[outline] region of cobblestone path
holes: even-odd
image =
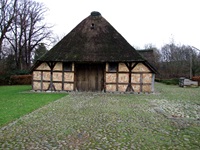
[[[5,126],[0,129],[0,149],[4,150],[8,149],[25,150],[29,149],[33,150],[72,149],[148,149],[163,149],[167,148],[172,149],[196,149],[200,148],[200,140],[196,137],[200,137],[199,127],[199,123],[191,122],[187,120],[185,124],[181,126],[164,115],[162,115],[165,109],[164,108],[168,101],[156,100],[149,100],[149,98],[153,98],[157,95],[136,95],[91,93],[70,93],[69,95],[47,105]],[[196,104],[192,111],[199,112],[200,108]],[[163,106],[162,109],[158,109],[158,107]],[[176,126],[172,126],[174,122]],[[171,108],[172,103],[169,103]]]

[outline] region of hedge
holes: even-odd
[[[32,82],[32,75],[12,75],[10,78],[10,84],[13,85],[30,85]]]
[[[198,85],[200,86],[200,76],[196,76],[192,77],[193,82],[194,81],[198,81]]]
[[[179,83],[179,79],[175,78],[171,79],[162,79],[156,78],[155,80],[156,82],[160,82],[168,85],[178,85]]]

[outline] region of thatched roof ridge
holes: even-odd
[[[115,28],[105,19],[101,15],[100,13],[96,12],[92,12],[91,15],[86,18],[81,22],[68,34],[49,51],[45,55],[38,60],[41,61],[49,61],[72,62],[126,62],[145,61],[141,55],[123,38],[121,34],[117,32]]]

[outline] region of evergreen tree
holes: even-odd
[[[48,51],[45,45],[43,44],[45,43],[42,43],[38,45],[38,48],[36,48],[35,53],[34,59],[34,63],[43,55]]]

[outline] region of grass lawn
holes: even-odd
[[[53,102],[34,112],[20,119],[17,123],[12,126],[8,126],[5,130],[1,130],[0,135],[0,149],[29,149],[33,148],[38,149],[119,149],[129,150],[130,149],[153,150],[157,149],[196,150],[200,150],[200,88],[181,88],[177,86],[158,83],[156,83],[155,86],[157,92],[154,94],[113,94],[91,93],[72,93],[68,96],[64,97],[57,101]],[[28,95],[28,99],[32,99],[33,95],[36,96],[37,94]],[[19,94],[19,92],[10,92],[12,93]],[[18,97],[14,95],[10,97]]]
[[[0,86],[0,126],[4,125],[14,120],[39,108],[45,105],[66,95],[67,94],[62,94],[36,93],[22,93],[25,91],[31,90],[31,86]]]

